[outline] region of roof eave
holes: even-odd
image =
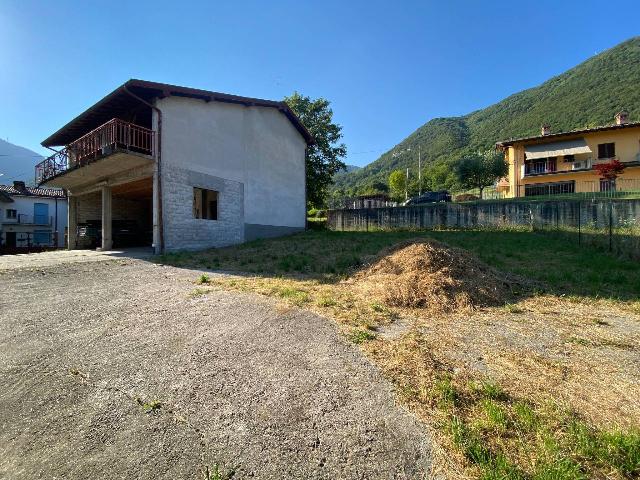
[[[42,142],[42,146],[47,147],[60,146],[60,142],[55,139],[63,134],[66,129],[71,128],[84,117],[108,103],[121,93],[128,95],[127,90],[131,88],[137,88],[160,91],[158,97],[179,96],[201,99],[205,101],[217,101],[241,104],[248,106],[258,106],[276,108],[285,115],[304,139],[307,145],[315,145],[315,139],[302,123],[297,116],[285,102],[246,97],[210,91],[159,83],[136,79],[130,79],[77,116]]]
[[[573,136],[604,131],[615,130],[629,128],[640,127],[640,122],[633,122],[620,125],[606,125],[587,129],[583,129],[564,132],[553,133],[546,135],[542,135],[512,139],[496,142],[496,147],[504,149],[504,148],[518,144],[546,139],[553,139],[568,136]]]

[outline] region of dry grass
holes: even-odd
[[[383,252],[377,259],[361,254],[362,269],[349,276],[311,275],[300,269],[291,277],[266,276],[239,278],[211,277],[208,286],[255,292],[280,299],[285,308],[302,307],[332,318],[350,341],[355,342],[395,385],[400,399],[422,418],[437,440],[434,469],[450,478],[475,478],[562,479],[585,478],[619,479],[640,477],[640,310],[631,282],[620,286],[621,299],[584,294],[588,291],[603,292],[612,289],[590,274],[574,283],[571,295],[531,274],[536,283],[516,278],[512,272],[521,269],[537,273],[536,264],[544,261],[517,256],[498,258],[496,265],[510,260],[516,266],[509,272],[489,267],[472,255],[422,238],[415,245],[404,243]],[[635,277],[636,273],[622,264],[619,271],[610,270],[610,275]],[[610,261],[594,252],[594,264],[605,264]],[[310,257],[332,250],[325,242],[322,252],[305,252]],[[566,258],[558,258],[558,269]]]
[[[523,289],[523,282],[515,276],[504,274],[479,261],[468,253],[456,248],[449,248],[434,240],[406,242],[380,253],[379,259],[370,266],[354,276],[353,281],[357,288],[384,301],[387,305],[408,308],[421,308],[433,312],[471,311],[480,307],[502,305],[514,299],[514,293]]]

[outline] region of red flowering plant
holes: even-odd
[[[596,164],[593,168],[597,171],[601,178],[609,180],[615,180],[623,171],[625,167],[618,159],[614,159],[609,162],[605,163]]]

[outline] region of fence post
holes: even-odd
[[[581,244],[581,202],[582,201],[578,200],[578,242],[580,246]]]
[[[534,222],[534,218],[532,208],[531,210],[531,206],[529,209],[529,218],[531,230],[533,232],[535,231]]]
[[[613,224],[612,207],[612,201],[610,198],[609,205],[609,250],[611,253],[612,249],[612,228]]]

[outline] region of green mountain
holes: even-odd
[[[36,153],[26,148],[10,143],[7,141],[0,139],[0,184],[4,184],[11,185],[14,180],[20,180],[24,181],[28,184],[34,184],[34,166],[44,158]]]
[[[361,169],[336,177],[335,190],[356,193],[364,192],[377,182],[386,182],[391,171],[395,169],[410,167],[414,172],[417,165],[418,147],[421,147],[423,165],[440,165],[443,172],[451,172],[451,167],[465,152],[489,149],[498,141],[511,138],[539,134],[542,123],[550,124],[553,132],[557,132],[612,123],[615,113],[624,108],[628,111],[631,121],[640,121],[640,37],[634,37],[533,88],[512,95],[496,104],[461,117],[439,118],[432,119],[374,162]],[[408,149],[412,151],[393,156],[394,152]]]

